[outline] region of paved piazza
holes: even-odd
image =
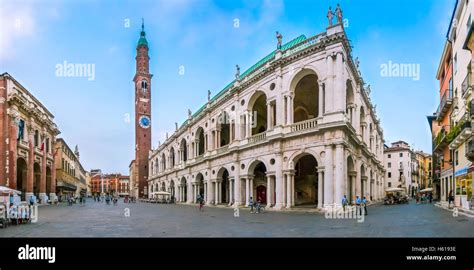
[[[12,226],[0,230],[0,237],[474,237],[474,219],[463,216],[453,217],[451,213],[432,205],[417,205],[413,203],[406,205],[386,206],[379,204],[369,206],[368,210],[369,214],[363,223],[359,223],[355,220],[328,220],[320,213],[284,212],[266,212],[259,214],[252,214],[246,209],[241,209],[239,217],[234,217],[233,208],[206,207],[201,213],[195,205],[166,205],[141,203],[127,204],[120,202],[117,206],[95,203],[90,198],[84,208],[78,205],[40,206],[39,211],[39,221],[35,224]],[[130,209],[130,217],[125,217],[125,207]]]

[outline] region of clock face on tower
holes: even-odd
[[[142,115],[139,119],[139,123],[141,127],[147,129],[145,128],[149,128],[151,124],[151,120],[150,119],[148,116]]]

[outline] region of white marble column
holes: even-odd
[[[271,106],[271,102],[269,101],[267,101],[267,130],[269,130],[273,129],[273,120],[272,122],[273,115]]]
[[[208,180],[207,187],[207,198],[206,205],[211,205],[213,200],[214,200],[214,195],[213,182],[212,180]]]
[[[285,174],[286,184],[286,208],[291,208],[292,189],[291,184],[291,175],[288,173]]]
[[[195,184],[193,184],[193,201],[191,202],[195,203],[197,198],[197,194],[196,189],[197,191],[197,185]]]
[[[343,57],[342,52],[336,54],[336,60],[335,67],[336,77],[334,81],[334,102],[335,107],[336,105],[335,111],[345,111],[345,108],[344,104],[346,99],[345,88],[345,83],[343,65]]]
[[[280,209],[285,206],[284,203],[284,181],[282,169],[282,154],[280,153],[275,156],[275,184],[276,196],[276,200],[274,208],[279,209]]]
[[[323,169],[319,167],[318,170],[318,201],[317,208],[322,208],[323,206],[323,191],[324,173],[324,169]]]
[[[230,178],[229,181],[229,203],[227,204],[232,205],[232,201],[234,201],[234,184],[235,180],[232,178]]]
[[[220,180],[218,183],[217,181],[218,191],[218,203],[221,204],[222,202],[222,183]]]
[[[344,183],[344,148],[342,144],[338,144],[337,146],[336,144],[335,159],[335,180],[334,178],[335,186],[335,205],[338,206],[342,206],[342,199],[345,194],[342,194],[345,192]]]
[[[333,75],[334,77],[333,68],[333,60],[332,56],[327,56],[326,59],[326,66],[327,74],[325,82],[325,106],[326,112],[332,112],[334,107],[333,94],[334,96],[333,81]],[[325,170],[326,174],[329,170]]]
[[[234,191],[235,205],[238,206],[242,204],[241,192],[241,188],[240,169],[239,162],[234,162],[234,167],[235,171],[234,178]]]
[[[215,190],[214,197],[215,195],[214,200],[214,204],[217,205],[219,204],[219,186],[217,181],[213,183],[214,185],[214,192]]]
[[[291,207],[295,206],[295,175],[292,171],[288,176],[290,177],[290,186],[291,190],[290,195],[290,205]]]
[[[269,208],[271,204],[271,176],[267,175],[266,178],[267,185],[266,194],[266,200],[267,204],[266,208]]]
[[[253,201],[256,202],[257,198],[254,197],[253,182],[253,177],[249,177],[249,193],[251,198],[252,196]]]
[[[325,148],[325,154],[326,152],[325,161],[325,165],[324,186],[324,203],[323,207],[327,207],[328,206],[332,207],[334,203],[334,189],[333,174],[334,170],[333,163],[333,150],[331,145],[327,145]]]
[[[324,95],[323,97],[324,82],[322,80],[318,80],[318,113],[318,117],[323,117],[323,101]]]
[[[244,178],[245,184],[245,206],[249,206],[249,200],[250,196],[249,187],[249,180],[248,178]]]
[[[291,125],[293,122],[293,106],[294,108],[293,101],[293,96],[291,94],[287,94],[289,95],[286,95],[287,105],[287,125]]]
[[[361,177],[361,162],[360,160],[356,160],[355,165],[356,163],[356,169],[355,167],[357,174],[355,180],[355,188],[356,188],[355,192],[355,196],[357,196],[361,197],[362,193],[361,188],[362,188],[361,183],[362,182]]]

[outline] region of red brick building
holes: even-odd
[[[123,196],[128,195],[129,191],[129,176],[124,176],[115,172],[114,174],[95,174],[91,176],[91,192],[94,196],[102,193],[106,193],[111,194]],[[102,187],[103,184],[103,189]]]
[[[44,203],[47,199],[56,199],[55,153],[54,144],[56,137],[60,133],[55,123],[53,114],[22,85],[8,73],[2,73],[0,77],[0,185],[5,186],[22,191],[22,199],[27,200],[34,195]]]

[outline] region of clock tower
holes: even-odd
[[[137,173],[138,191],[139,198],[147,197],[147,182],[149,169],[148,168],[148,160],[149,152],[151,149],[151,83],[152,75],[149,71],[149,50],[148,43],[145,36],[144,23],[142,20],[142,28],[136,50],[136,73],[133,80],[135,87],[135,161]]]

